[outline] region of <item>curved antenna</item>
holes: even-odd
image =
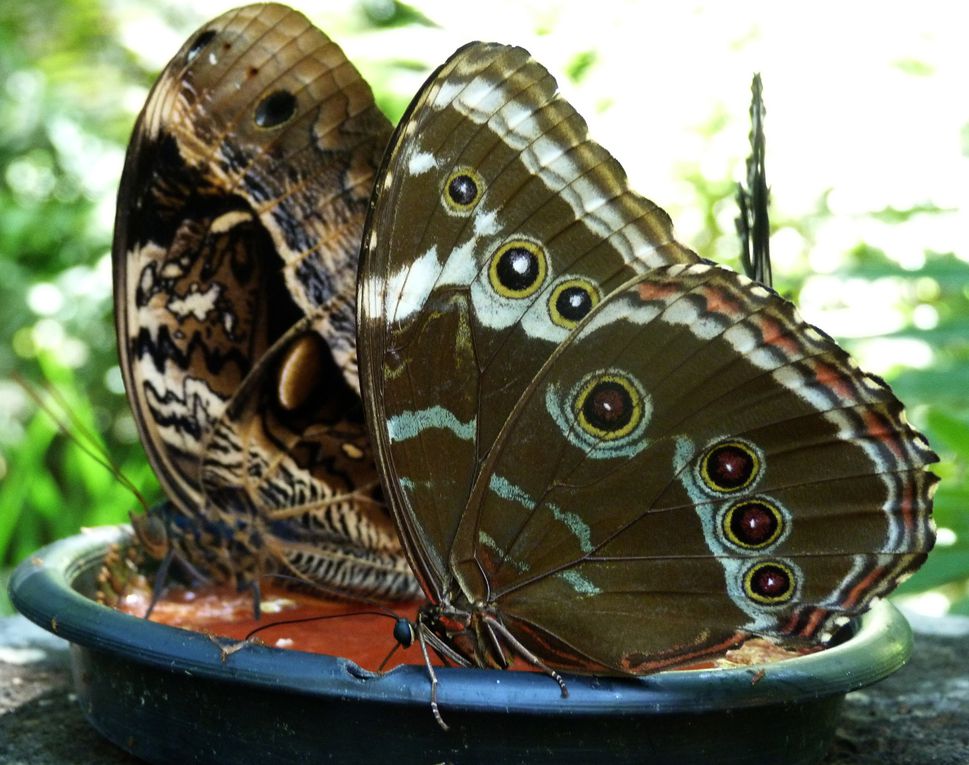
[[[15,371],[10,377],[18,384],[37,406],[42,411],[48,415],[61,433],[72,441],[84,453],[111,473],[136,499],[146,512],[149,508],[147,501],[135,485],[120,469],[114,462],[98,438],[77,415],[74,410],[57,389],[50,385],[44,385],[43,392],[57,404],[57,409],[44,399],[37,386]]]
[[[354,611],[343,613],[312,616],[281,620],[268,623],[255,628],[245,635],[244,641],[249,641],[259,633],[274,627],[306,623],[341,618],[364,616],[378,616],[390,618],[396,621],[402,618],[398,615],[388,609],[386,610],[366,610]]]

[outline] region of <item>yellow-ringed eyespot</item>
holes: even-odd
[[[547,274],[547,257],[543,249],[536,243],[523,239],[513,239],[501,245],[491,258],[489,269],[489,279],[492,287],[499,296],[514,299],[527,298],[536,293],[544,282]]]
[[[548,301],[548,307],[549,315],[553,323],[566,329],[571,329],[579,323],[600,300],[600,293],[592,282],[584,278],[576,277],[562,280],[553,288]]]
[[[707,489],[719,493],[731,493],[750,487],[759,476],[762,465],[761,459],[757,451],[751,444],[735,439],[720,442],[707,450],[698,466],[701,480]]]
[[[442,196],[448,208],[455,213],[466,213],[471,211],[477,204],[484,192],[485,186],[483,179],[476,171],[469,167],[461,167],[456,169],[449,175],[444,184]]]
[[[642,420],[643,412],[642,396],[631,380],[622,375],[613,373],[605,373],[591,377],[580,390],[574,401],[574,413],[579,426],[588,434],[600,440],[611,441],[623,438],[633,432]]]
[[[785,527],[784,515],[774,503],[761,498],[736,501],[723,514],[722,527],[724,535],[733,544],[746,549],[763,549],[775,543],[781,536]]]
[[[795,593],[797,584],[795,572],[791,567],[779,561],[773,560],[758,563],[750,567],[743,576],[744,591],[751,600],[764,605],[776,605],[785,603],[791,600]]]
[[[643,451],[649,444],[647,433],[652,415],[652,401],[639,380],[627,370],[617,367],[605,367],[587,373],[566,388],[560,381],[547,385],[544,396],[546,409],[570,445],[584,452],[586,458],[596,460],[629,459]]]

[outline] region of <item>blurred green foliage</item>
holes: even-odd
[[[63,435],[12,379],[14,373],[57,390],[77,426],[84,424],[123,473],[152,501],[159,492],[137,441],[116,365],[110,284],[110,241],[115,193],[131,124],[158,69],[121,40],[123,21],[141,12],[177,30],[171,52],[204,17],[177,4],[160,10],[148,3],[115,4],[105,0],[38,0],[0,5],[0,459],[0,569],[16,564],[39,546],[89,525],[122,521],[139,504],[115,476]],[[837,278],[863,284],[892,282],[905,322],[886,339],[918,341],[932,349],[931,365],[916,365],[899,355],[887,376],[942,458],[936,516],[945,533],[926,566],[900,590],[911,593],[934,588],[950,600],[954,611],[969,614],[969,486],[964,458],[969,450],[969,253],[927,252],[918,270],[906,270],[874,245],[858,240],[838,269]],[[681,180],[691,187],[700,224],[690,246],[714,258],[738,251],[730,216],[736,186],[727,167],[719,178],[684,157]],[[437,25],[432,3],[407,5],[391,0],[369,0],[344,6],[342,29],[326,29],[346,47],[363,38],[371,58],[384,38]],[[430,51],[397,45],[367,71],[382,108],[395,120],[427,72],[443,60]],[[796,233],[808,252],[832,215],[823,196],[810,220],[774,219],[775,229]],[[890,226],[929,221],[948,212],[929,202],[907,209],[868,210],[869,217]],[[565,60],[559,74],[578,84],[594,74],[602,56],[584,40]],[[794,297],[815,277],[805,256],[774,269],[780,292]],[[704,140],[716,141],[731,120],[714,103],[700,131]],[[898,66],[913,77],[932,78],[933,68],[916,57],[900,54]],[[549,11],[532,32],[554,37],[557,18]],[[746,93],[738,92],[736,113],[746,116]],[[768,115],[768,179],[771,171],[771,123]],[[738,140],[735,154],[742,163],[747,146]],[[855,339],[846,344],[860,349],[866,339]],[[957,125],[956,134],[969,135],[966,125]],[[771,95],[769,78],[766,93],[769,114]],[[930,309],[933,321],[919,320]],[[467,40],[454,38],[451,49]]]

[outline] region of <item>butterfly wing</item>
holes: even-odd
[[[382,475],[407,548],[429,594],[440,600],[449,565],[446,554],[479,466],[516,401],[546,357],[594,305],[633,275],[667,263],[696,261],[695,255],[674,241],[667,214],[631,190],[619,162],[588,137],[585,121],[558,93],[554,78],[522,49],[476,42],[463,48],[431,76],[400,123],[381,167],[365,234],[359,288],[359,323],[363,387]]]
[[[182,512],[194,513],[200,502],[200,446],[228,400],[267,348],[301,316],[341,294],[349,297],[326,340],[351,385],[356,385],[353,295],[355,263],[373,172],[391,129],[374,104],[371,91],[336,45],[297,12],[279,5],[254,5],[232,11],[205,25],[185,45],[160,76],[135,127],[121,184],[113,252],[117,328],[121,368],[144,445],[163,487]]]
[[[263,357],[236,392],[206,440],[202,468],[202,484],[208,506],[232,532],[238,579],[274,570],[296,576],[343,597],[354,595],[387,599],[409,599],[420,592],[403,554],[391,519],[381,502],[377,473],[369,445],[359,398],[344,380],[327,345],[328,321],[335,311],[320,310],[295,325]]]
[[[701,265],[668,267],[643,275],[603,300],[544,366],[510,416],[484,466],[450,555],[468,602],[493,602],[507,628],[550,665],[574,670],[643,673],[719,650],[750,633],[806,638],[828,634],[845,616],[860,612],[922,563],[934,540],[930,501],[937,478],[924,468],[938,459],[921,436],[906,423],[902,406],[882,380],[864,373],[827,335],[802,321],[791,304],[767,289],[725,269]]]

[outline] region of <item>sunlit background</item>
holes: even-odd
[[[917,12],[899,3],[670,3],[599,0],[591,3],[490,0],[486,3],[308,0],[296,6],[340,43],[374,88],[381,106],[395,121],[428,73],[460,45],[476,38],[522,44],[550,69],[600,140],[624,165],[635,187],[671,212],[680,239],[707,257],[736,264],[735,192],[748,150],[750,78],[762,73],[767,107],[767,175],[772,188],[773,256],[777,289],[796,299],[806,317],[846,343],[867,369],[887,377],[944,460],[936,469],[944,478],[937,496],[938,545],[924,569],[901,588],[908,606],[926,613],[969,613],[969,494],[964,457],[969,453],[969,105],[969,51],[960,4],[920,2]],[[0,568],[8,569],[39,546],[83,526],[122,520],[138,505],[116,478],[63,437],[12,377],[47,382],[77,419],[71,427],[92,430],[126,475],[152,497],[157,495],[127,408],[114,352],[109,252],[116,191],[128,135],[153,79],[195,27],[236,3],[84,0],[39,0],[0,6]]]

